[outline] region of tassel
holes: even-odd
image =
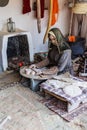
[[[23,0],[23,9],[22,13],[24,14],[30,12],[31,12],[30,1],[31,0]]]

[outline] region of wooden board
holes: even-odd
[[[44,89],[45,95],[49,94],[50,95],[56,98],[62,102],[62,101],[65,102],[66,102],[67,106],[67,110],[65,111],[69,112],[73,110],[79,106],[80,104],[80,102],[72,103],[74,104],[69,103],[66,99],[57,95],[52,92],[47,91],[49,90]],[[86,101],[87,101],[87,100],[86,99]]]

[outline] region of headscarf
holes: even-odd
[[[57,42],[57,44],[56,42],[58,50],[60,53],[60,51],[64,49],[62,48],[69,49],[70,49],[69,45],[67,44],[65,39],[59,28],[54,28],[50,29],[50,31],[48,32],[48,36],[50,34],[54,36],[56,38]],[[50,45],[50,43],[51,45],[50,40],[48,44]]]
[[[50,29],[50,30],[48,34],[50,34],[54,36],[54,38],[55,36],[58,43],[63,43],[61,42],[65,41],[65,39],[60,30],[58,29],[60,28],[54,28]]]

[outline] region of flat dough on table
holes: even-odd
[[[78,86],[68,85],[70,86],[65,86],[67,87],[63,88],[64,93],[72,97],[75,97],[81,94],[82,92],[82,91]]]
[[[87,82],[85,81],[81,82],[77,82],[77,85],[80,87],[87,88]]]
[[[45,82],[45,83],[52,86],[52,87],[56,89],[60,88],[64,88],[66,86],[70,85],[70,83],[62,82],[54,79],[50,79]]]
[[[31,75],[29,74],[34,75],[35,75],[35,71],[32,70],[28,68],[29,69],[25,69],[25,73],[28,75]]]

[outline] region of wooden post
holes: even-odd
[[[73,12],[71,12],[70,24],[69,35],[70,36],[71,35],[72,27],[73,16]],[[75,0],[73,0],[73,7],[75,3]]]

